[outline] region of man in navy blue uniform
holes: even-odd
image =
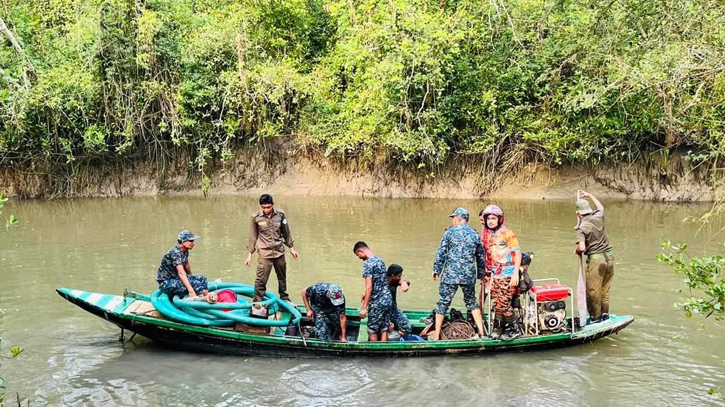
[[[191,267],[188,260],[189,255],[189,251],[193,249],[195,245],[195,240],[200,236],[195,236],[192,232],[185,230],[180,232],[177,238],[177,244],[168,251],[162,259],[157,272],[157,281],[159,285],[159,289],[170,297],[177,295],[183,298],[188,292],[190,299],[199,295],[207,296],[208,292],[208,285],[207,278],[202,275],[192,275]]]
[[[317,338],[326,341],[331,341],[333,338],[333,333],[338,331],[341,333],[340,340],[346,343],[347,339],[346,330],[345,298],[340,287],[336,284],[322,283],[318,283],[302,290],[302,298],[307,311],[307,318],[314,320]]]
[[[360,314],[361,319],[368,317],[368,332],[370,341],[387,341],[392,309],[392,297],[388,287],[386,266],[382,259],[374,255],[374,254],[365,242],[359,241],[354,246],[353,250],[355,254],[359,259],[364,260],[363,271],[363,277],[365,281],[366,287],[362,300],[363,302]]]
[[[484,337],[482,314],[477,302],[475,294],[475,286],[477,279],[483,278],[485,271],[485,253],[478,234],[473,228],[468,225],[469,213],[463,208],[458,208],[448,217],[452,217],[452,226],[445,231],[436,255],[433,268],[433,280],[440,280],[439,292],[440,298],[435,310],[435,332],[432,339],[436,340],[440,339],[440,332],[445,315],[459,287],[463,293],[465,305],[473,317],[480,337]]]

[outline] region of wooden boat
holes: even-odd
[[[359,309],[347,308],[348,324],[348,342],[334,341],[324,341],[296,336],[286,336],[284,328],[272,328],[262,333],[239,332],[231,328],[204,327],[186,324],[167,319],[154,310],[149,296],[126,291],[123,296],[96,293],[59,287],[58,294],[73,304],[118,326],[123,329],[145,337],[163,346],[179,350],[238,355],[301,356],[338,357],[403,357],[460,354],[490,354],[505,351],[527,351],[559,348],[591,342],[618,332],[633,322],[633,316],[611,316],[609,320],[600,323],[588,325],[573,333],[567,332],[533,336],[526,336],[510,341],[483,339],[451,340],[412,342],[367,342],[366,320],[359,319]],[[418,320],[428,315],[428,311],[406,311],[416,333],[421,331],[426,325]]]

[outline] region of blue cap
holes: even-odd
[[[466,219],[469,219],[469,214],[467,210],[461,207],[460,207],[456,209],[455,209],[453,213],[449,215],[449,217],[453,217],[458,216],[462,217]]]
[[[188,241],[193,241],[199,237],[201,236],[194,235],[191,231],[187,230],[183,230],[183,231],[179,233],[177,240],[183,243],[183,242]]]

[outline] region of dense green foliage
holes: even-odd
[[[674,268],[677,273],[685,276],[685,282],[694,296],[687,298],[685,302],[675,304],[676,307],[682,309],[689,318],[695,313],[708,317],[714,315],[716,319],[721,320],[725,318],[725,276],[723,272],[725,268],[725,256],[719,255],[704,257],[692,257],[687,254],[687,244],[675,245],[668,241],[662,245],[666,252],[659,255],[660,261]]]
[[[237,147],[269,137],[289,136],[302,147],[338,157],[388,157],[414,168],[437,167],[460,155],[474,155],[487,162],[544,159],[553,163],[637,160],[641,152],[680,146],[693,150],[691,157],[715,164],[725,143],[725,4],[718,0],[625,0],[606,2],[587,0],[5,0],[0,15],[21,48],[15,47],[7,34],[0,33],[0,164],[60,166],[146,160],[161,163],[177,157],[190,157],[200,170],[215,159],[229,160]]]

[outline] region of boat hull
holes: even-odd
[[[417,342],[357,342],[323,341],[278,335],[259,335],[237,332],[227,329],[193,326],[160,318],[129,313],[128,309],[135,300],[134,298],[99,294],[61,288],[57,290],[60,296],[79,307],[124,329],[145,337],[158,344],[171,349],[218,354],[293,357],[414,357],[423,356],[487,354],[555,349],[588,343],[619,332],[633,322],[633,316],[612,316],[609,321],[589,326],[573,334],[563,333],[520,338],[509,342],[489,339],[479,340],[453,340]]]

